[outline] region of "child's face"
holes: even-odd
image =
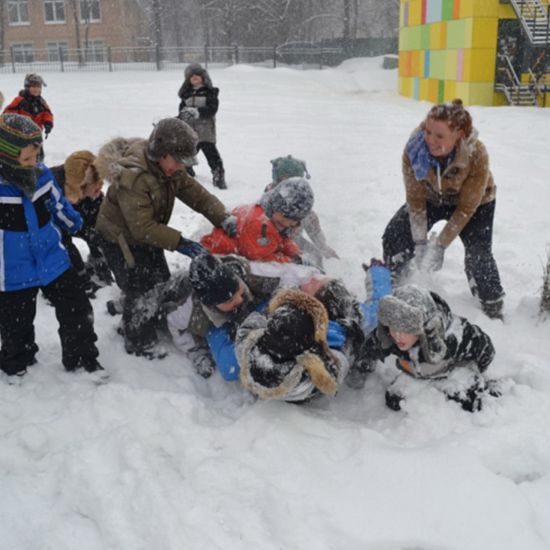
[[[194,74],[190,77],[190,82],[193,87],[198,87],[203,85],[203,79],[200,75]]]
[[[223,303],[216,305],[216,308],[225,313],[230,313],[237,310],[244,302],[244,295],[245,289],[243,284],[241,283],[237,292],[233,295],[231,299]]]
[[[271,218],[271,221],[274,225],[278,231],[280,233],[285,236],[289,236],[295,229],[299,227],[300,223],[298,221],[285,217],[282,213],[278,212],[274,212]]]
[[[42,86],[39,84],[32,84],[34,85],[30,85],[28,89],[30,94],[31,95],[36,97],[41,95],[42,90]]]
[[[158,161],[158,165],[165,176],[169,177],[178,171],[184,170],[185,166],[177,161],[170,155],[166,154]]]
[[[417,343],[419,336],[415,334],[402,332],[395,330],[390,327],[389,331],[391,336],[398,348],[402,351],[407,351],[413,347]]]
[[[28,167],[36,166],[39,150],[37,146],[31,144],[21,149],[18,159],[19,163],[23,166]]]

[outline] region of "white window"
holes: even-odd
[[[28,0],[8,0],[8,20],[10,25],[23,25],[30,24],[29,14],[28,7]]]
[[[100,0],[80,0],[80,13],[82,22],[97,22],[101,21],[101,17]]]
[[[65,15],[64,0],[44,0],[44,14],[46,23],[65,23]]]
[[[85,57],[87,62],[105,62],[105,57],[104,42],[101,40],[89,40],[85,45]]]
[[[68,43],[64,41],[59,41],[57,42],[47,42],[48,60],[52,62],[60,62],[60,52],[64,61],[68,61]]]
[[[11,45],[13,53],[13,61],[16,63],[30,63],[34,62],[34,51],[32,43],[16,43]]]

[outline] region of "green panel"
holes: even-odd
[[[430,72],[429,74],[431,79],[445,79],[445,70],[446,50],[432,50],[430,54]]]
[[[438,83],[438,103],[443,103],[444,101],[444,96],[445,82],[444,80],[440,80]]]
[[[430,49],[430,25],[426,24],[421,27],[421,49],[425,50]]]
[[[453,14],[454,0],[442,0],[442,20],[444,21],[448,21],[453,19]]]
[[[409,38],[409,47],[406,49],[413,50],[418,50],[422,49],[422,25],[411,27],[408,30],[410,31]]]
[[[455,49],[468,47],[467,40],[467,35],[469,20],[465,19],[456,20],[448,21],[447,26],[447,33],[446,37],[447,43],[446,45],[448,49]]]

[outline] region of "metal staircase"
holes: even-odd
[[[550,4],[541,2],[543,0],[509,0],[518,18],[521,22],[523,29],[532,45],[537,46],[548,46],[550,43]]]
[[[519,106],[537,106],[537,95],[540,91],[537,86],[531,83],[525,84],[521,82],[514,69],[510,58],[506,52],[497,55],[497,69],[495,90],[503,93],[510,105]]]

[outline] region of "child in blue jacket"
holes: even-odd
[[[42,141],[41,130],[30,118],[15,114],[0,115],[0,335],[2,346],[0,352],[0,369],[9,376],[23,376],[28,366],[34,364],[38,347],[35,342],[34,322],[38,289],[41,288],[46,298],[53,304],[59,324],[63,366],[69,371],[80,369],[90,372],[98,372],[98,378],[104,378],[103,369],[97,359],[96,335],[93,326],[93,310],[75,271],[71,266],[67,251],[63,245],[58,227],[73,232],[81,228],[82,219],[66,200],[49,169],[36,161]]]

